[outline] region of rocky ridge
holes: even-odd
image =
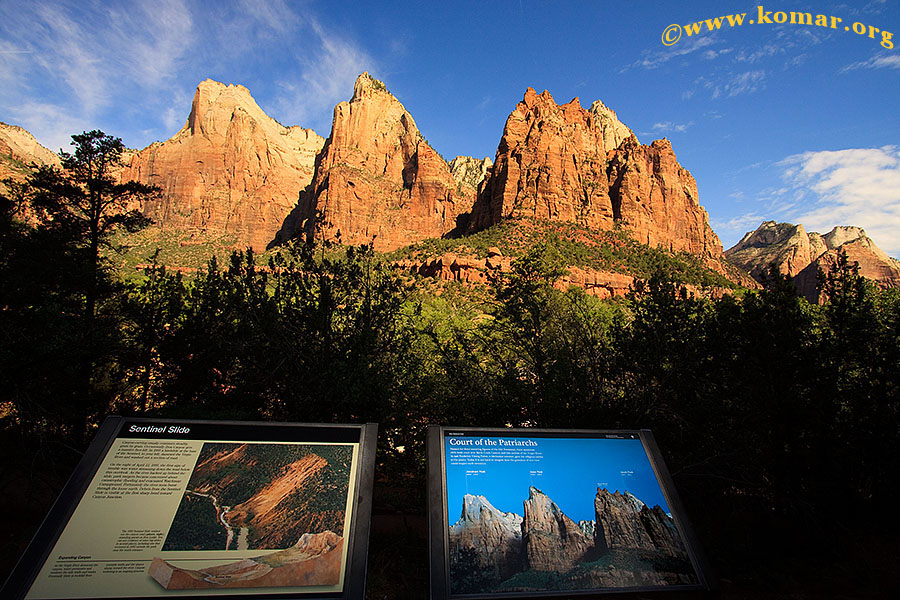
[[[724,273],[721,242],[709,226],[707,213],[700,207],[696,183],[690,173],[679,164],[668,140],[657,140],[648,146],[640,144],[632,132],[601,102],[594,102],[591,112],[582,108],[578,98],[559,106],[547,90],[539,94],[530,88],[507,120],[491,175],[473,207],[469,230],[474,231],[491,226],[506,218],[522,216],[575,223],[603,231],[620,225],[639,242],[677,252],[684,251],[698,256],[711,268]]]
[[[799,292],[811,301],[818,301],[819,269],[828,274],[834,266],[840,252],[846,252],[850,261],[858,264],[860,274],[884,288],[900,287],[900,262],[890,257],[874,244],[862,228],[850,226],[840,226],[823,235],[816,232],[807,233],[802,225],[765,221],[756,230],[749,232],[734,246],[726,251],[725,255],[728,260],[747,271],[758,281],[764,281],[771,264],[781,273],[793,277]]]

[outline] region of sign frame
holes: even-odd
[[[350,474],[347,505],[353,508],[343,534],[347,545],[342,575],[343,586],[340,592],[265,592],[278,587],[245,587],[239,591],[229,590],[227,597],[281,600],[292,599],[304,600],[363,599],[365,595],[366,574],[373,494],[375,459],[378,425],[374,423],[358,424],[320,424],[285,422],[241,421],[214,421],[161,418],[136,418],[111,415],[106,418],[28,546],[0,590],[0,596],[16,600],[25,599],[97,475],[117,439],[132,437],[146,437],[128,433],[127,428],[151,426],[180,427],[194,430],[186,439],[207,441],[202,436],[204,432],[220,431],[226,434],[214,436],[213,440],[227,442],[224,437],[233,436],[235,443],[246,442],[340,442],[357,445],[356,466]],[[194,592],[186,589],[180,592],[166,590],[160,595],[106,596],[99,597],[138,599],[168,597],[179,599],[221,597],[216,591]],[[61,600],[71,597],[61,596]]]
[[[428,541],[429,545],[430,595],[431,600],[482,600],[508,598],[594,598],[598,599],[659,597],[664,599],[689,598],[712,598],[718,596],[718,586],[694,531],[686,517],[686,513],[653,435],[649,429],[629,430],[614,430],[460,427],[432,425],[428,427],[426,443],[427,458]],[[450,527],[455,521],[451,519],[448,504],[447,446],[446,439],[457,436],[510,437],[545,437],[563,439],[589,438],[600,439],[630,438],[640,440],[661,492],[665,499],[697,578],[696,584],[644,587],[605,588],[500,592],[452,593],[450,577]]]

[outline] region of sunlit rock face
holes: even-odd
[[[839,253],[846,252],[850,263],[858,264],[860,275],[870,279],[883,288],[900,287],[900,263],[883,252],[866,234],[862,228],[850,226],[840,226],[823,235],[815,232],[807,233],[802,225],[765,221],[755,230],[746,234],[736,245],[725,252],[727,259],[747,271],[759,281],[764,281],[773,266],[777,272],[793,277],[799,292],[812,302],[821,300],[819,293],[821,284],[818,272],[829,273],[837,265]]]
[[[317,228],[325,236],[350,244],[373,243],[376,250],[389,250],[428,238],[439,237],[457,228],[460,216],[467,215],[474,201],[475,188],[458,185],[445,161],[423,137],[410,114],[381,82],[364,72],[356,81],[353,96],[349,102],[341,102],[335,107],[331,134],[317,162],[313,184],[304,196],[298,225],[309,234]]]
[[[183,128],[166,142],[152,144],[134,155],[121,176],[122,180],[132,179],[159,186],[163,191],[157,198],[148,200],[142,207],[143,213],[164,228],[234,234],[238,245],[264,249],[273,239],[291,210],[296,207],[300,193],[312,180],[315,158],[325,140],[312,130],[299,127],[284,127],[264,113],[245,87],[206,80],[197,87],[187,121]]]
[[[634,134],[601,102],[595,102],[589,110],[582,109],[577,98],[566,104],[558,105],[547,91],[539,94],[530,88],[507,120],[492,171],[473,209],[468,230],[483,229],[510,217],[524,216],[571,222],[598,229],[624,228],[639,242],[677,252],[684,251],[699,256],[709,267],[723,271],[721,242],[709,226],[707,212],[700,207],[696,181],[679,163],[668,140],[658,140],[649,145],[641,145]]]

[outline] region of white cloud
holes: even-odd
[[[302,69],[293,77],[286,78],[278,82],[282,92],[276,103],[280,113],[291,123],[313,128],[326,137],[330,130],[332,109],[336,103],[350,98],[356,78],[363,71],[376,71],[373,75],[377,76],[377,66],[372,58],[353,42],[334,32],[327,29],[314,18],[308,18],[308,26],[313,34],[314,43],[300,52],[297,57]]]
[[[732,97],[747,93],[752,93],[765,86],[765,70],[755,70],[732,75],[724,81],[718,82],[707,81],[705,85],[711,92],[711,98],[716,99],[722,97]]]
[[[693,122],[685,123],[687,124],[679,124],[669,121],[664,122],[656,122],[651,128],[653,134],[664,133],[682,133],[692,126]],[[649,135],[647,132],[642,135]]]
[[[791,156],[778,163],[788,188],[778,192],[783,197],[811,197],[812,204],[808,201],[790,211],[792,222],[802,223],[807,230],[826,232],[839,225],[851,225],[863,227],[867,233],[883,250],[895,256],[900,255],[900,146],[886,146],[879,148],[866,148],[831,151],[808,152]]]
[[[784,53],[783,47],[773,44],[766,44],[752,52],[740,51],[735,57],[735,61],[740,62],[745,62],[754,63],[764,59],[766,59],[780,53]]]
[[[894,54],[882,54],[865,61],[856,62],[842,68],[840,71],[842,73],[863,68],[871,69],[884,68],[900,69],[900,55]]]
[[[683,39],[669,49],[661,51],[645,51],[642,58],[627,66],[621,70],[625,71],[633,67],[649,69],[655,69],[673,59],[699,51],[709,47],[716,43],[716,38],[713,34],[701,37]]]

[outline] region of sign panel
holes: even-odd
[[[443,428],[429,429],[428,449],[432,588],[432,598],[497,597],[600,596],[612,593],[697,592],[708,590],[705,568],[649,431],[574,431]]]
[[[250,595],[256,597],[329,598],[363,597],[376,425],[348,426],[126,419],[111,416],[7,585],[8,591],[27,600],[91,598],[139,598]]]

